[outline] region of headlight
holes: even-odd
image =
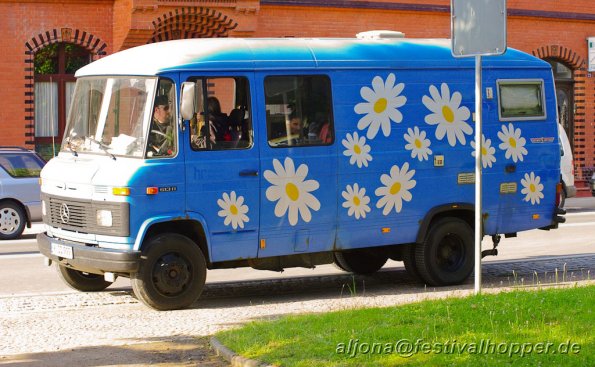
[[[47,214],[46,204],[45,200],[42,200],[41,204],[42,216],[46,216]]]
[[[108,210],[97,210],[96,212],[97,224],[100,226],[107,227],[111,227],[112,225],[112,211]]]

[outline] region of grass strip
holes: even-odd
[[[252,322],[238,329],[221,332],[215,335],[222,343],[242,356],[285,367],[300,366],[453,366],[595,366],[595,285],[580,287],[528,291],[523,290],[423,302],[392,307],[348,310],[321,314],[308,314],[285,316],[277,320]]]

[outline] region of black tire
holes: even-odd
[[[0,240],[9,240],[19,238],[24,230],[27,219],[26,214],[22,207],[16,203],[8,201],[0,203]]]
[[[334,257],[336,266],[345,271],[361,275],[367,275],[372,274],[381,269],[388,259],[385,255],[377,254],[370,250],[350,250],[352,251],[340,252],[335,252]]]
[[[560,193],[558,194],[559,196],[559,208],[563,208],[565,204],[565,201],[567,197],[566,191],[566,187],[563,183]]]
[[[347,272],[349,272],[349,270],[345,269],[342,265],[337,259],[337,252],[333,253],[333,258],[334,260],[333,265],[338,269]]]
[[[434,286],[440,286],[460,284],[466,280],[472,272],[474,267],[474,232],[467,222],[457,218],[441,218],[433,223],[423,243],[416,245],[415,256],[415,263],[420,276],[428,284]]]
[[[198,246],[186,236],[172,233],[165,233],[152,238],[145,244],[138,273],[131,275],[131,279],[133,290],[138,299],[148,306],[157,310],[172,310],[186,308],[196,301],[202,292],[206,279],[206,263],[204,255]]]
[[[57,264],[57,269],[61,279],[70,287],[76,290],[84,292],[96,292],[104,290],[113,283],[105,281],[104,276],[101,275],[83,272]]]
[[[402,255],[405,268],[407,273],[413,280],[418,281],[424,281],[420,275],[416,262],[415,258],[416,244],[408,244],[406,245],[402,245]]]

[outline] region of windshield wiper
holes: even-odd
[[[91,137],[87,136],[86,139],[88,139],[93,142],[97,144],[100,148],[103,151],[107,154],[110,155],[113,160],[116,160],[116,157],[110,152],[107,150],[111,148],[110,147],[104,143],[97,140]]]

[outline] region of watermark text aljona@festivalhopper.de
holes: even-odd
[[[407,358],[419,353],[428,354],[495,354],[508,355],[509,357],[518,356],[522,357],[533,354],[579,354],[581,349],[581,345],[570,340],[561,343],[545,342],[538,342],[534,343],[528,342],[523,343],[513,342],[495,342],[489,339],[482,339],[478,342],[460,342],[455,339],[442,342],[428,342],[421,339],[412,340],[406,339],[401,339],[393,343],[374,343],[362,342],[358,339],[350,339],[348,343],[338,343],[335,350],[336,354],[343,354],[352,358],[360,354],[364,355],[369,354],[396,354],[402,357]]]

